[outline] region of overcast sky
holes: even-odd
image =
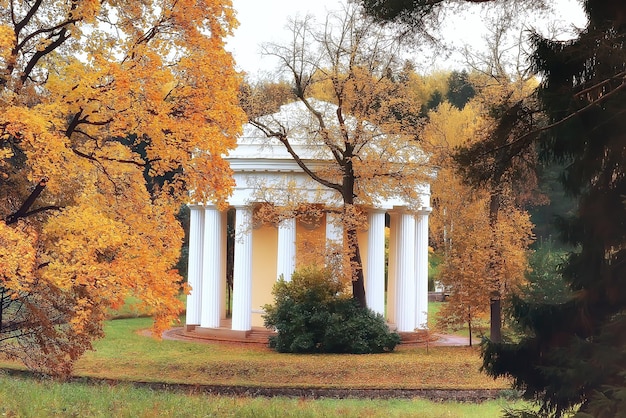
[[[270,42],[281,43],[287,38],[288,32],[285,28],[288,19],[298,16],[303,17],[308,14],[315,16],[317,21],[323,22],[328,11],[340,9],[345,0],[233,0],[233,5],[236,11],[240,26],[235,32],[235,36],[229,39],[227,48],[232,51],[239,69],[247,72],[250,76],[257,77],[265,73],[272,73],[276,66],[275,61],[260,54],[261,44]],[[483,38],[486,30],[482,24],[480,14],[476,13],[473,17],[467,15],[450,20],[445,31],[445,40],[460,49],[467,43],[475,49],[484,43]],[[558,10],[550,16],[550,21],[566,26],[571,22],[580,27],[584,24],[584,18],[577,0],[556,0]],[[423,55],[413,57],[419,71],[428,72],[437,69],[460,69],[463,65],[463,58],[459,53],[443,60],[440,53],[435,61],[424,59]],[[527,24],[535,26],[534,21]]]

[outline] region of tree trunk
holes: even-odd
[[[492,342],[499,343],[502,341],[501,334],[501,305],[500,292],[496,291],[492,291],[490,299],[490,309],[491,313],[490,322],[490,338]]]
[[[364,277],[357,234],[356,229],[351,228],[346,232],[350,254],[350,263],[352,271],[352,287],[353,297],[359,304],[362,308],[366,308],[367,306],[364,282]]]
[[[0,335],[2,334],[3,318],[3,309],[4,305],[5,289],[3,288],[1,288],[0,293]]]
[[[364,282],[364,277],[362,263],[358,241],[357,230],[351,217],[355,216],[355,211],[353,210],[355,194],[355,175],[352,161],[353,153],[353,148],[350,144],[346,144],[346,148],[343,171],[342,194],[344,203],[343,214],[347,221],[344,219],[344,225],[349,225],[346,229],[346,235],[348,243],[348,250],[350,253],[350,262],[353,296],[362,308],[366,308],[367,306]]]
[[[468,313],[468,321],[469,339],[469,346],[471,347],[473,346],[472,337],[472,322],[471,313]]]
[[[501,343],[501,325],[502,321],[501,316],[501,307],[499,285],[499,279],[496,279],[498,290],[493,290],[490,296],[490,337],[493,342]],[[489,216],[490,220],[490,224],[493,230],[498,219],[498,215],[500,204],[500,194],[497,190],[492,192],[490,200],[490,211]],[[492,268],[492,274],[494,274]]]

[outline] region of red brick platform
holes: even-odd
[[[221,320],[220,328],[204,328],[196,326],[188,326],[170,329],[164,333],[163,337],[169,339],[209,341],[255,344],[267,345],[269,336],[273,335],[275,331],[271,331],[263,327],[254,327],[249,331],[236,331],[231,329],[231,320]],[[414,332],[400,332],[401,340],[401,345],[420,345],[436,341],[440,338],[436,335],[426,330],[421,330]],[[395,328],[394,324],[390,324],[390,328]]]

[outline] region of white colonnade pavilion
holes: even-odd
[[[245,336],[255,327],[263,327],[263,305],[273,303],[272,286],[281,276],[288,280],[296,268],[300,267],[301,251],[308,251],[299,244],[312,236],[318,237],[319,245],[343,244],[343,231],[337,219],[338,200],[334,192],[312,181],[291,157],[281,143],[270,140],[252,125],[247,124],[235,150],[227,157],[233,171],[236,185],[224,211],[210,203],[196,203],[189,206],[190,214],[188,282],[192,289],[187,299],[186,331],[209,334],[223,330]],[[428,297],[428,221],[430,210],[430,188],[427,183],[418,186],[419,205],[409,205],[400,198],[376,199],[377,204],[361,207],[367,215],[367,225],[360,229],[358,237],[365,279],[367,306],[382,315],[402,333],[426,328]],[[267,196],[259,197],[269,189],[284,198],[295,192],[303,200],[320,208],[316,222],[306,222],[291,216],[276,223],[260,223],[255,221],[255,210],[261,202],[267,203]],[[309,166],[321,166],[325,162],[309,146],[299,150]],[[232,317],[227,319],[227,275],[232,275]],[[281,112],[293,113],[293,104],[281,107]],[[230,262],[227,257],[228,247],[234,254]],[[235,232],[229,244],[228,229]],[[388,257],[385,246],[387,233],[389,241]]]

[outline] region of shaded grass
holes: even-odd
[[[79,383],[60,383],[52,381],[3,376],[0,371],[0,415],[26,417],[192,417],[205,416],[228,417],[438,417],[500,417],[502,407],[511,405],[503,400],[491,401],[478,404],[466,404],[454,402],[439,403],[416,399],[412,400],[306,400],[302,399],[230,397],[158,392],[126,385],[87,385]]]

